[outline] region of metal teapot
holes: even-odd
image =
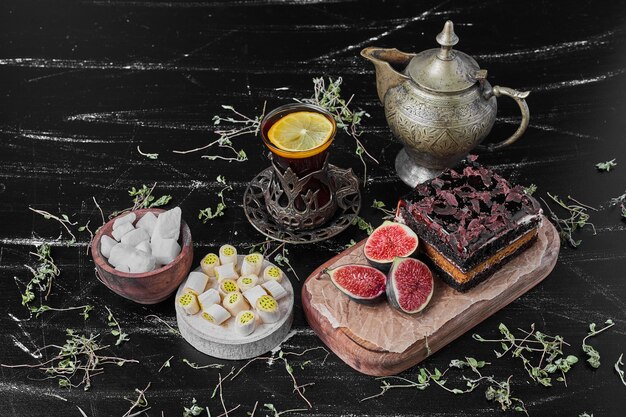
[[[414,186],[436,176],[444,169],[453,166],[482,142],[494,125],[497,109],[496,97],[505,96],[513,98],[518,104],[522,114],[521,124],[513,135],[501,142],[487,146],[489,151],[513,144],[527,130],[530,114],[525,98],[530,94],[505,87],[496,86],[492,87],[486,79],[487,71],[480,68],[475,60],[465,53],[452,49],[459,39],[455,33],[452,21],[446,21],[442,32],[435,38],[441,47],[424,51],[417,54],[404,53],[396,49],[369,47],[362,50],[361,55],[374,63],[376,70],[376,81],[379,100],[383,103],[387,121],[393,134],[403,143],[404,147],[396,157],[395,166],[397,174],[409,186]]]

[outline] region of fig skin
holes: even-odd
[[[374,305],[379,303],[386,297],[386,275],[377,269],[367,265],[347,264],[349,265],[343,265],[336,268],[327,268],[322,271],[322,275],[328,275],[335,287],[343,294],[353,301],[360,304],[367,305]],[[334,275],[340,270],[354,267],[361,268],[365,268],[378,276],[378,278],[382,279],[382,285],[379,291],[375,296],[366,298],[360,297],[350,292],[335,280]]]
[[[384,272],[389,271],[395,257],[410,257],[417,253],[417,251],[419,244],[419,239],[416,233],[406,225],[400,223],[389,221],[384,221],[381,225],[376,228],[368,238],[363,248],[365,257],[370,265]],[[375,239],[385,239],[384,234],[386,233],[391,234],[402,233],[409,239],[415,239],[415,245],[402,253],[394,253],[389,255],[389,260],[383,259],[375,259],[367,250],[369,244],[373,244]],[[395,230],[387,232],[386,229],[401,229],[401,232]]]
[[[399,312],[410,315],[414,315],[423,311],[428,305],[434,293],[434,281],[432,272],[427,265],[417,259],[405,257],[406,258],[395,257],[390,270],[387,276],[386,294],[390,305]],[[430,283],[430,290],[425,299],[415,310],[408,311],[401,307],[399,300],[400,294],[396,294],[394,283],[396,279],[395,274],[398,268],[403,262],[416,262],[428,272]]]

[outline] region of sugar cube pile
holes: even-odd
[[[101,253],[115,269],[129,273],[143,273],[148,272],[170,263],[180,254],[181,250],[178,240],[180,233],[181,218],[182,214],[179,206],[158,215],[148,212],[136,222],[136,214],[132,212],[116,219],[113,225],[112,236],[103,235],[100,241],[100,249]]]

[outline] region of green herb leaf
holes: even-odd
[[[617,159],[613,159],[608,161],[602,162],[600,162],[595,165],[598,170],[601,171],[609,172],[609,171],[617,166],[617,163],[614,161]]]

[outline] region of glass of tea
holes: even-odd
[[[335,183],[328,173],[328,150],[335,136],[336,124],[332,115],[322,108],[311,104],[292,103],[279,107],[268,113],[261,122],[261,136],[265,146],[269,149],[273,167],[272,179],[264,190],[264,196],[267,209],[276,222],[290,229],[311,229],[320,226],[329,220],[336,212]]]

